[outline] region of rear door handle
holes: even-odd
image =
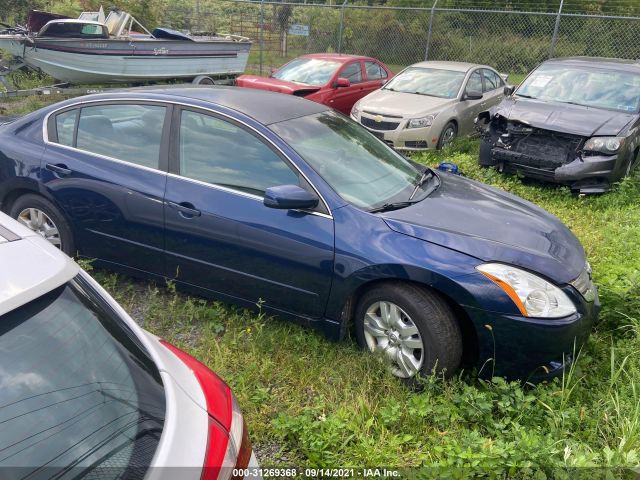
[[[171,202],[167,202],[169,206],[170,206],[178,210],[179,215],[180,215],[184,218],[190,218],[197,217],[201,216],[201,211],[196,209],[192,203],[186,202],[179,203]]]
[[[54,164],[48,163],[45,168],[51,171],[60,175],[66,176],[71,174],[72,170],[67,167],[66,165],[62,164]]]

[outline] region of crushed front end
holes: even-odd
[[[573,134],[533,127],[524,122],[508,119],[497,113],[491,117],[484,111],[486,126],[481,124],[482,114],[479,118],[478,127],[482,142],[479,161],[481,166],[496,166],[501,171],[518,174],[540,180],[568,185],[574,190],[584,193],[598,193],[607,191],[610,187],[610,179],[616,167],[617,155],[608,155],[583,150],[589,138]]]

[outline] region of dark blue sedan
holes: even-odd
[[[388,360],[390,372],[405,379],[435,371],[449,377],[464,365],[478,365],[483,373],[536,379],[559,375],[570,363],[574,352],[587,338],[600,306],[581,243],[558,219],[524,200],[465,178],[426,169],[403,158],[354,122],[319,104],[295,97],[254,90],[209,87],[135,90],[88,96],[59,103],[0,126],[0,208],[69,253],[96,259],[97,263],[138,276],[174,279],[179,287],[246,306],[261,304],[265,311],[313,325],[335,340],[344,337],[352,324],[360,345]]]

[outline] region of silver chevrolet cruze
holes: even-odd
[[[397,150],[427,150],[441,148],[460,135],[468,135],[474,131],[474,120],[480,112],[488,109],[501,101],[507,77],[488,66],[469,63],[425,61],[407,67],[380,89],[369,94],[356,103],[351,112],[351,118],[359,122],[373,134]]]

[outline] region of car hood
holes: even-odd
[[[574,235],[559,219],[531,203],[513,195],[456,175],[440,174],[442,181],[440,187],[424,200],[414,205],[382,214],[385,221],[392,230],[462,252],[484,261],[495,261],[515,265],[542,274],[558,284],[565,284],[575,279],[581,273],[586,261],[583,247]]]
[[[359,105],[360,109],[364,111],[377,114],[394,116],[406,118],[414,118],[436,112],[451,104],[456,100],[416,94],[390,91],[391,90],[382,89],[373,92],[362,99]]]
[[[617,136],[634,118],[633,114],[589,107],[515,97],[508,97],[495,109],[496,113],[510,120],[524,123],[533,127],[588,137],[593,136]]]
[[[269,77],[263,77],[248,75],[242,75],[236,79],[236,85],[241,87],[252,88],[271,91],[287,94],[309,94],[314,92],[320,90],[321,86],[316,86],[280,80]]]

